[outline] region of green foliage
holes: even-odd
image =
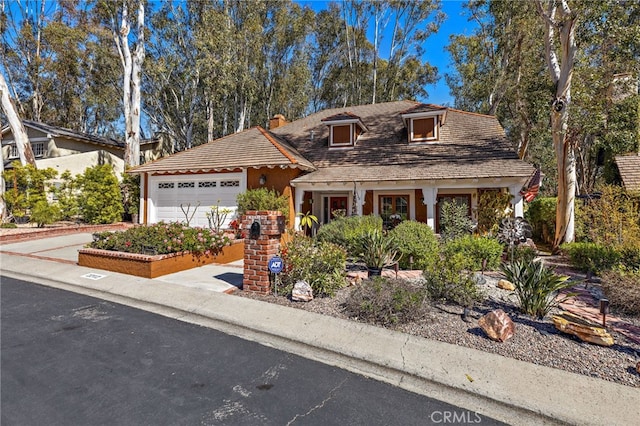
[[[38,228],[44,227],[44,225],[50,224],[58,220],[61,214],[60,208],[57,204],[53,204],[49,203],[46,199],[41,199],[34,204],[31,211],[30,221],[37,223]]]
[[[307,213],[303,213],[301,212],[296,215],[300,217],[300,224],[303,229],[310,229],[313,225],[318,223],[318,218],[309,211]]]
[[[462,254],[464,268],[471,271],[490,270],[494,270],[498,268],[500,263],[503,250],[503,245],[494,238],[482,237],[476,237],[471,235],[467,235],[457,239],[446,242],[443,251],[445,257],[451,257],[457,254]]]
[[[38,169],[29,164],[23,166],[20,162],[16,161],[12,163],[12,168],[5,171],[3,177],[12,187],[7,189],[3,196],[8,213],[15,218],[20,218],[32,214],[31,210],[40,202],[46,199],[49,190],[47,182],[57,176],[57,172],[54,168]]]
[[[206,228],[191,228],[179,223],[161,223],[145,226],[135,226],[124,231],[112,232],[100,232],[92,234],[94,241],[88,245],[92,248],[142,254],[161,254],[178,253],[186,251],[197,254],[217,254],[231,241],[225,236]]]
[[[440,234],[444,240],[451,240],[471,233],[473,229],[473,224],[468,215],[468,210],[466,205],[450,201],[446,201],[442,204],[440,216]]]
[[[244,215],[248,211],[278,211],[282,212],[285,218],[289,218],[289,197],[280,194],[276,191],[265,188],[259,188],[257,189],[250,189],[242,193],[238,194],[237,199],[238,211],[238,215]]]
[[[8,223],[4,223],[0,224],[0,228],[11,229],[13,229],[18,228],[17,224],[12,222]]]
[[[537,257],[538,253],[534,248],[527,245],[518,245],[508,252],[508,261],[516,261],[533,262],[536,257]]]
[[[640,245],[640,214],[631,197],[620,187],[607,185],[601,188],[602,196],[598,199],[588,200],[581,208],[585,223],[588,224],[584,240],[605,245]]]
[[[290,293],[295,283],[301,280],[308,282],[316,296],[333,296],[336,290],[342,287],[346,284],[345,272],[346,268],[346,254],[343,248],[329,242],[317,241],[302,235],[294,234],[293,238],[288,242],[282,250],[282,257],[286,267],[281,275],[282,281],[282,291]]]
[[[621,260],[621,264],[626,270],[637,273],[640,273],[640,245],[633,245],[629,244],[621,247],[620,250]]]
[[[516,288],[515,293],[521,309],[523,313],[540,318],[544,318],[550,310],[566,299],[558,300],[556,297],[559,291],[570,287],[574,284],[568,281],[569,277],[557,275],[554,271],[548,268],[540,261],[529,262],[519,261],[502,264],[501,269],[507,280],[513,283]]]
[[[60,212],[61,219],[70,220],[75,218],[79,215],[78,196],[78,182],[73,177],[69,171],[65,171],[61,176],[61,181],[59,186],[55,187],[54,190]]]
[[[104,224],[116,222],[121,220],[124,211],[119,184],[111,166],[105,164],[87,168],[83,174],[77,177],[78,186],[80,190],[78,201],[79,209],[85,222],[96,224]]]
[[[431,227],[424,223],[413,221],[403,221],[389,233],[396,241],[399,253],[402,255],[399,261],[400,268],[407,269],[412,267],[416,269],[423,269],[436,260],[439,255],[439,246],[436,236]],[[410,263],[412,258],[413,264]]]
[[[140,194],[140,175],[136,174],[130,174],[125,171],[122,176],[120,187],[122,195],[122,202],[126,213],[133,214],[139,214]]]
[[[385,326],[404,324],[422,318],[427,312],[429,307],[426,301],[424,289],[420,286],[405,280],[395,280],[383,277],[375,277],[374,279],[365,281],[351,292],[343,305],[345,313],[350,317],[369,323],[373,323]]]
[[[557,200],[555,197],[537,197],[529,204],[524,216],[526,220],[530,223],[532,230],[532,236],[537,241],[542,241],[549,244],[553,243],[555,232],[556,206]]]
[[[475,302],[481,299],[482,295],[470,272],[466,271],[465,265],[467,262],[462,253],[456,253],[448,257],[444,257],[439,259],[422,272],[425,280],[425,288],[430,298],[437,301],[442,301],[448,303],[454,303],[463,306],[471,306]]]
[[[561,250],[569,256],[572,265],[580,270],[585,272],[590,271],[595,273],[599,273],[603,271],[610,270],[620,262],[621,256],[614,246],[606,246],[601,244],[584,242],[585,243],[567,243],[560,246]]]
[[[605,272],[602,276],[602,285],[605,295],[609,299],[611,309],[617,312],[636,316],[640,316],[640,273],[615,270]]]
[[[349,216],[334,220],[320,227],[316,236],[319,241],[326,241],[339,245],[345,249],[350,256],[355,257],[358,255],[360,240],[367,232],[374,230],[382,230],[382,219],[378,216],[369,215],[365,216]]]
[[[477,232],[481,235],[489,234],[494,236],[497,231],[501,220],[509,216],[510,204],[513,197],[510,193],[498,191],[485,191],[480,195],[476,209],[478,221],[477,224]]]
[[[385,267],[393,265],[399,260],[402,255],[399,251],[397,244],[393,236],[389,234],[385,234],[383,231],[375,229],[376,230],[370,230],[361,236],[358,253],[359,253],[359,259],[370,269],[376,269],[380,270]]]

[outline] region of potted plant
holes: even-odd
[[[359,253],[359,259],[364,262],[368,270],[368,276],[380,276],[383,268],[395,264],[400,259],[401,255],[398,249],[394,238],[385,234],[380,229],[369,230],[360,238]]]

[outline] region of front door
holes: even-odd
[[[337,197],[333,196],[329,198],[329,216],[330,220],[334,219],[336,215],[341,216],[346,216],[347,210],[347,205],[348,197],[344,196]]]

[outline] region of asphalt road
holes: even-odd
[[[0,421],[3,426],[54,425],[361,425],[500,424],[493,420],[468,411],[336,368],[206,328],[101,300],[8,278],[0,277],[1,340],[1,394]]]

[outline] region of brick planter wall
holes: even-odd
[[[188,252],[176,254],[154,255],[145,255],[87,248],[79,250],[78,259],[78,265],[148,278],[153,278],[213,263],[223,264],[242,259],[244,252],[244,244],[242,239],[234,242],[229,246],[225,246],[218,255],[194,255]]]
[[[271,258],[279,253],[281,236],[284,231],[284,217],[280,211],[248,211],[242,217],[242,223],[241,228],[246,234],[244,256],[243,290],[245,291],[263,294],[268,294],[270,291],[270,273],[268,267],[268,263]],[[252,240],[250,230],[255,221],[260,224],[260,235],[255,239]]]

